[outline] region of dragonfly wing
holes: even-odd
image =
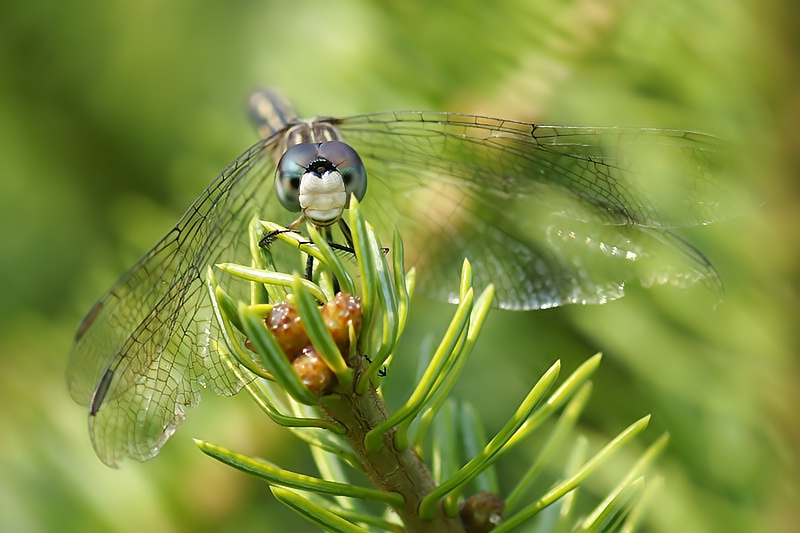
[[[682,284],[693,278],[718,286],[718,276],[706,258],[687,247],[667,229],[675,226],[703,224],[726,216],[725,189],[720,184],[719,142],[715,137],[680,131],[544,126],[467,115],[407,112],[367,115],[334,121],[344,137],[360,154],[370,178],[369,201],[363,202],[368,215],[388,228],[396,225],[404,236],[418,236],[408,254],[411,264],[417,264],[421,290],[437,298],[455,299],[462,257],[470,258],[478,289],[491,282],[497,287],[496,303],[502,308],[535,309],[577,302],[597,303],[620,297],[628,280]],[[679,258],[675,265],[658,265],[659,258],[668,261]]]
[[[274,163],[271,151],[278,137],[259,142],[239,157],[197,198],[174,228],[120,280],[91,310],[79,328],[70,358],[67,375],[70,393],[77,402],[90,406],[90,431],[95,450],[106,465],[115,466],[126,456],[142,461],[153,457],[200,399],[199,390],[206,385],[223,396],[236,393],[243,385],[220,359],[208,353],[215,326],[203,283],[206,268],[224,254],[225,260],[250,264],[246,239],[247,225],[255,214],[263,212],[271,198]]]

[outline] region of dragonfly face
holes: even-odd
[[[457,299],[460,267],[464,256],[471,260],[476,291],[494,283],[497,306],[510,309],[537,309],[572,303],[602,303],[622,296],[627,283],[720,286],[718,275],[704,255],[673,232],[676,227],[709,223],[729,215],[737,201],[724,185],[724,146],[715,137],[695,132],[649,129],[594,128],[544,125],[454,113],[386,112],[343,118],[298,119],[286,101],[271,91],[258,91],[249,103],[263,139],[244,152],[202,192],[173,229],[102,297],[79,326],[68,368],[69,391],[75,400],[90,407],[89,425],[95,450],[105,463],[114,466],[127,456],[141,461],[153,457],[199,400],[203,386],[225,395],[235,394],[243,385],[209,348],[217,328],[202,284],[206,268],[220,260],[250,264],[246,230],[253,215],[287,224],[300,213],[317,226],[330,226],[340,218],[351,193],[361,198],[366,218],[386,236],[395,226],[407,241],[407,263],[417,265],[418,291],[443,300]],[[370,177],[370,194],[365,197],[367,173]]]
[[[275,192],[282,206],[288,210],[295,212],[302,211],[304,217],[317,226],[327,227],[340,220],[344,209],[349,206],[349,200],[351,193],[359,200],[363,199],[367,186],[367,176],[362,162],[357,153],[348,145],[339,141],[329,141],[316,144],[304,143],[290,147],[278,162],[275,179]]]

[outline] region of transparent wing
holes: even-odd
[[[637,279],[646,285],[665,283],[686,285],[700,281],[719,286],[717,274],[704,256],[668,229],[674,226],[708,223],[722,217],[733,202],[720,185],[719,143],[715,138],[691,132],[557,127],[454,114],[409,112],[376,114],[342,119],[317,119],[335,125],[363,159],[371,181],[363,204],[371,221],[382,224],[387,238],[393,225],[416,244],[406,255],[418,267],[421,290],[436,298],[455,299],[463,256],[471,259],[477,288],[494,282],[500,307],[534,309],[574,302],[597,303],[620,297],[628,280]],[[206,385],[222,395],[237,393],[242,384],[208,348],[215,326],[203,289],[204,269],[218,259],[248,263],[247,225],[255,213],[286,224],[293,216],[273,203],[274,152],[282,144],[283,129],[247,150],[200,195],[176,226],[93,307],[78,330],[67,373],[72,398],[90,407],[90,430],[95,450],[105,463],[115,467],[126,455],[140,461],[153,457],[199,400],[199,390]]]
[[[388,229],[396,225],[407,239],[417,237],[407,257],[418,266],[420,290],[436,298],[455,299],[462,257],[471,259],[477,288],[495,283],[497,303],[502,308],[527,309],[544,308],[570,303],[599,303],[622,296],[626,283],[636,278],[645,285],[668,283],[683,286],[700,281],[719,288],[717,272],[703,255],[672,232],[670,228],[708,223],[729,216],[736,202],[720,181],[725,169],[720,151],[724,145],[715,137],[699,133],[673,130],[570,127],[540,125],[452,113],[392,112],[330,120],[363,159],[370,181],[364,205],[371,220],[380,220]]]
[[[116,284],[90,311],[78,330],[69,362],[67,375],[70,393],[75,400],[90,407],[89,425],[94,448],[103,462],[114,467],[126,456],[142,461],[153,457],[182,422],[187,412],[200,402],[200,388],[208,386],[223,396],[236,393],[242,384],[218,358],[209,353],[209,339],[215,326],[203,283],[206,267],[223,254],[226,261],[239,261],[249,265],[247,226],[254,215],[263,213],[271,197],[274,168],[272,152],[279,137],[273,136],[254,145],[222,172],[194,202],[175,227]]]

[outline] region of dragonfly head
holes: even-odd
[[[360,200],[364,197],[367,185],[366,171],[358,154],[348,145],[338,140],[320,143],[306,143],[296,145],[288,149],[278,163],[275,180],[275,189],[279,200],[286,209],[295,212],[302,211],[308,220],[318,226],[330,226],[341,218],[344,209],[348,207],[351,193]]]

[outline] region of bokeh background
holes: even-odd
[[[569,371],[598,350],[605,354],[582,430],[596,448],[644,414],[653,413],[650,429],[619,461],[620,470],[592,480],[588,494],[602,494],[649,442],[669,431],[672,441],[658,468],[666,483],[649,508],[644,531],[792,531],[800,521],[796,460],[800,441],[798,418],[798,197],[800,10],[791,2],[744,0],[608,0],[475,2],[257,1],[9,1],[0,6],[0,443],[0,531],[315,531],[275,501],[262,483],[204,457],[190,441],[193,436],[266,458],[287,468],[313,474],[307,449],[286,431],[271,424],[245,398],[221,399],[209,394],[156,460],[109,470],[93,455],[86,428],[86,412],[66,394],[64,371],[73,333],[84,312],[133,262],[160,238],[212,178],[256,138],[244,114],[245,97],[254,86],[271,85],[292,96],[302,113],[338,116],[391,109],[425,109],[468,112],[533,121],[583,125],[675,127],[716,133],[739,147],[738,179],[764,200],[761,207],[725,222],[685,233],[716,263],[726,286],[726,300],[714,310],[701,290],[640,290],[613,304],[529,313],[494,313],[456,393],[475,402],[489,429],[497,430],[541,372],[559,357]],[[392,394],[408,386],[417,346],[427,333],[441,333],[448,307],[418,298],[401,357],[390,374]],[[531,446],[500,467],[509,487],[522,462],[536,454]]]

